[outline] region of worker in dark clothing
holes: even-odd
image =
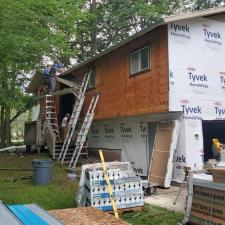
[[[49,91],[54,92],[56,88],[56,80],[55,75],[56,77],[56,72],[60,72],[60,70],[63,66],[63,64],[62,64],[57,61],[56,60],[52,66],[51,65],[50,71],[50,75],[49,79],[51,86],[51,90]]]
[[[56,72],[60,72],[60,69],[63,68],[64,65],[58,61],[56,61],[58,60],[54,61],[54,63],[51,68],[50,73],[56,75]]]
[[[51,91],[51,89],[50,76],[51,64],[47,64],[46,68],[44,70],[44,79],[48,89],[48,91]]]

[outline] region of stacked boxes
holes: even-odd
[[[143,206],[144,203],[142,187],[142,183],[140,177],[134,176],[124,176],[120,169],[109,169],[108,172],[112,190],[114,197],[116,205],[118,209],[135,207],[139,206]],[[85,179],[86,199],[87,205],[95,207],[103,211],[107,211],[112,210],[112,205],[108,191],[106,181],[102,170],[95,170],[97,171],[89,170],[85,170]]]
[[[212,170],[213,181],[219,183],[225,183],[225,168],[223,167],[216,167],[213,169]]]
[[[225,184],[220,183],[216,183],[212,181],[212,176],[210,175],[194,175],[192,193],[192,203],[190,216],[189,221],[193,224],[204,224],[208,225],[209,224],[224,225],[225,223]]]

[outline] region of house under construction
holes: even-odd
[[[69,142],[68,147],[60,145],[56,145],[60,142],[57,129],[65,114],[76,115],[74,111],[80,101],[79,95],[82,84],[85,80],[85,74],[90,76],[84,92],[85,97],[80,116],[84,119],[94,95],[100,97],[93,112],[95,115],[89,131],[87,140],[89,151],[96,152],[99,148],[103,149],[106,160],[110,161],[115,160],[128,161],[132,163],[134,170],[138,175],[148,177],[150,181],[154,181],[165,187],[169,187],[171,180],[181,182],[183,178],[183,166],[187,165],[195,169],[200,169],[207,160],[212,158],[211,139],[215,137],[219,138],[221,142],[225,142],[225,43],[225,7],[167,17],[103,52],[75,66],[61,74],[57,78],[57,93],[48,100],[54,103],[51,112],[54,118],[48,125],[43,125],[41,121],[43,110],[36,110],[37,114],[33,122],[26,123],[27,129],[25,140],[30,143],[47,143],[53,158],[64,155],[62,148],[66,149],[65,160],[70,152],[70,157],[74,156],[74,149],[81,150],[77,146],[83,142],[81,138],[78,142],[79,135],[83,137],[79,130],[84,126],[83,120],[71,123],[71,128],[75,123],[79,132],[77,138],[72,134],[68,136]],[[33,93],[37,96],[41,96],[41,86],[42,74],[36,73],[28,88],[28,92]],[[38,100],[39,105],[36,109],[47,108],[48,98],[44,96]],[[71,150],[71,142],[74,145]]]

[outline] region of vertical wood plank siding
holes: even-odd
[[[92,63],[96,70],[96,88],[87,91],[86,98],[83,111],[86,111],[91,97],[94,93],[99,92],[100,96],[99,102],[97,106],[95,119],[104,119],[122,116],[127,116],[158,112],[164,112],[168,111],[168,49],[167,26],[162,26],[134,40],[106,55],[98,59]],[[144,46],[149,45],[151,49],[151,70],[144,72],[132,77],[129,74],[129,53]],[[81,68],[71,74],[76,77],[76,81],[84,72],[84,68]]]

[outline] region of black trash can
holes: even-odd
[[[52,166],[52,160],[50,159],[36,159],[32,161],[33,170],[33,183],[36,185],[45,185],[49,184],[52,174],[51,170]]]

